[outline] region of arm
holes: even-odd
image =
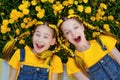
[[[118,63],[120,66],[120,52],[119,51],[115,46],[110,53],[111,53],[114,58]]]
[[[89,80],[89,78],[85,76],[82,72],[76,72],[78,73],[74,73],[73,76],[74,76],[76,80]]]
[[[10,80],[15,80],[17,75],[15,74],[17,74],[17,70],[13,68],[11,68],[10,76]]]
[[[58,80],[58,73],[53,73],[52,76],[52,80]]]

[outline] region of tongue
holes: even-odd
[[[37,46],[40,50],[43,46],[44,45],[39,46],[38,44]]]

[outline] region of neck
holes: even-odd
[[[76,50],[80,51],[81,52],[82,52],[89,49],[90,48],[90,44],[87,40],[85,43],[84,41],[84,44],[76,47]]]

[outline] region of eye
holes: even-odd
[[[66,31],[65,33],[67,36],[70,32],[71,31]]]
[[[74,29],[80,28],[79,27],[79,26],[75,26]]]
[[[48,36],[44,36],[44,38],[50,38]]]
[[[40,34],[36,34],[36,36],[40,37],[42,35]]]

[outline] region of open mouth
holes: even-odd
[[[36,44],[37,48],[40,49],[44,47],[45,46]]]
[[[74,42],[79,43],[81,40],[81,36],[79,36],[73,40],[76,41]]]

